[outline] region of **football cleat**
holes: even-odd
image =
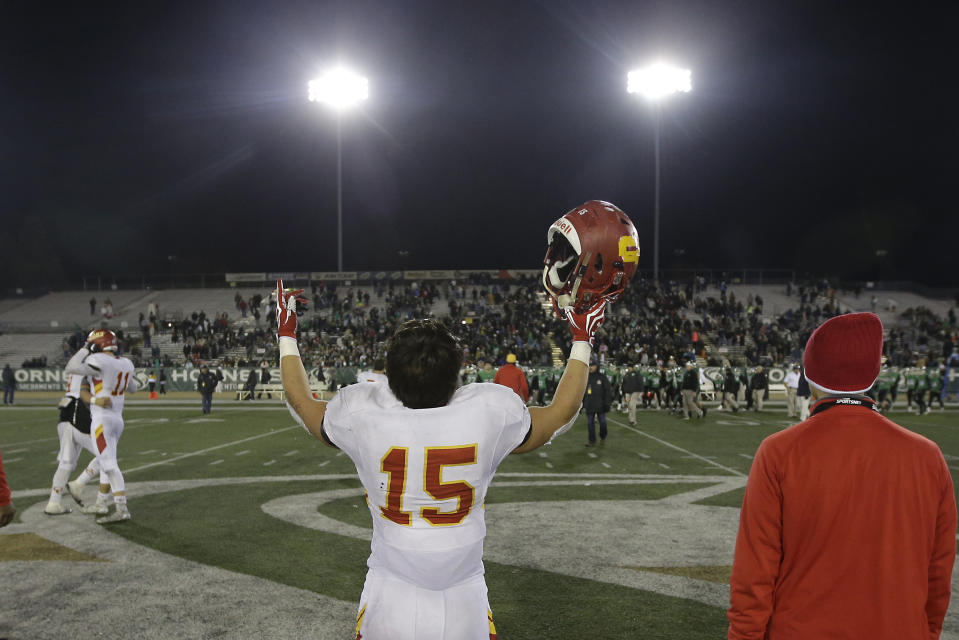
[[[82,491],[82,486],[79,482],[74,480],[67,483],[67,489],[70,495],[75,502],[80,506],[85,506],[81,497]]]
[[[604,300],[612,302],[618,299],[637,270],[640,252],[638,234],[634,225],[623,211],[610,202],[589,201],[567,213],[549,227],[547,238],[548,248],[544,261],[542,283],[559,308],[572,307],[578,314]]]
[[[117,509],[108,516],[96,519],[96,524],[107,524],[131,520],[131,515],[128,509],[121,509],[123,510]]]
[[[63,507],[62,504],[50,501],[43,510],[45,514],[53,516],[57,515],[61,515],[71,513],[71,509]]]
[[[80,512],[85,514],[104,515],[109,513],[109,508],[108,504],[98,502],[93,504],[85,506],[80,509]]]

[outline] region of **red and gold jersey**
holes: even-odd
[[[445,407],[415,410],[404,407],[385,384],[356,384],[341,389],[327,407],[323,427],[330,441],[352,458],[367,494],[374,530],[369,568],[385,572],[428,589],[444,589],[483,573],[482,554],[486,527],[483,507],[488,487],[499,463],[528,437],[531,425],[529,412],[520,398],[511,389],[498,385],[471,384],[460,388]]]
[[[76,374],[70,374],[67,376],[66,393],[66,397],[80,399],[81,387],[83,380],[83,376]]]
[[[120,357],[104,352],[89,354],[82,362],[76,356],[67,364],[66,373],[84,375],[89,378],[91,394],[96,398],[110,398],[110,408],[92,406],[91,409],[105,411],[118,416],[122,415],[125,393],[137,391],[138,384],[134,376],[134,367],[131,361],[124,357]]]

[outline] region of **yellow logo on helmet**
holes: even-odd
[[[619,238],[618,246],[619,254],[624,263],[638,263],[640,252],[636,239],[631,235],[626,235]]]

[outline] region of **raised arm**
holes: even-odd
[[[292,415],[305,429],[328,445],[333,446],[323,433],[322,427],[327,403],[313,399],[306,372],[299,354],[297,342],[297,310],[298,304],[302,309],[306,300],[300,296],[304,290],[284,290],[281,278],[277,283],[277,305],[276,309],[281,378],[286,400]]]
[[[98,376],[100,373],[100,369],[85,362],[92,352],[90,343],[87,343],[70,358],[65,367],[66,374],[73,374],[85,376]]]
[[[574,314],[571,308],[566,308],[565,317],[569,323],[574,340],[564,373],[558,385],[550,405],[543,407],[531,407],[529,410],[531,418],[531,436],[525,443],[513,451],[513,453],[525,453],[536,449],[570,428],[577,417],[582,403],[588,377],[588,365],[595,333],[605,319],[606,300],[602,301],[582,314]]]

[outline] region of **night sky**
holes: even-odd
[[[956,4],[742,1],[342,1],[268,2],[197,0],[189,2],[1,2],[0,191],[2,289],[39,282],[78,283],[81,276],[188,272],[336,270],[336,120],[331,111],[306,99],[306,83],[338,60],[369,77],[371,97],[359,110],[342,116],[345,270],[420,268],[540,268],[548,224],[588,198],[613,201],[629,214],[640,231],[643,270],[653,263],[653,120],[650,106],[625,90],[626,71],[659,58],[693,69],[693,91],[663,102],[661,268],[786,268],[847,277],[955,284],[956,172],[959,161]]]

